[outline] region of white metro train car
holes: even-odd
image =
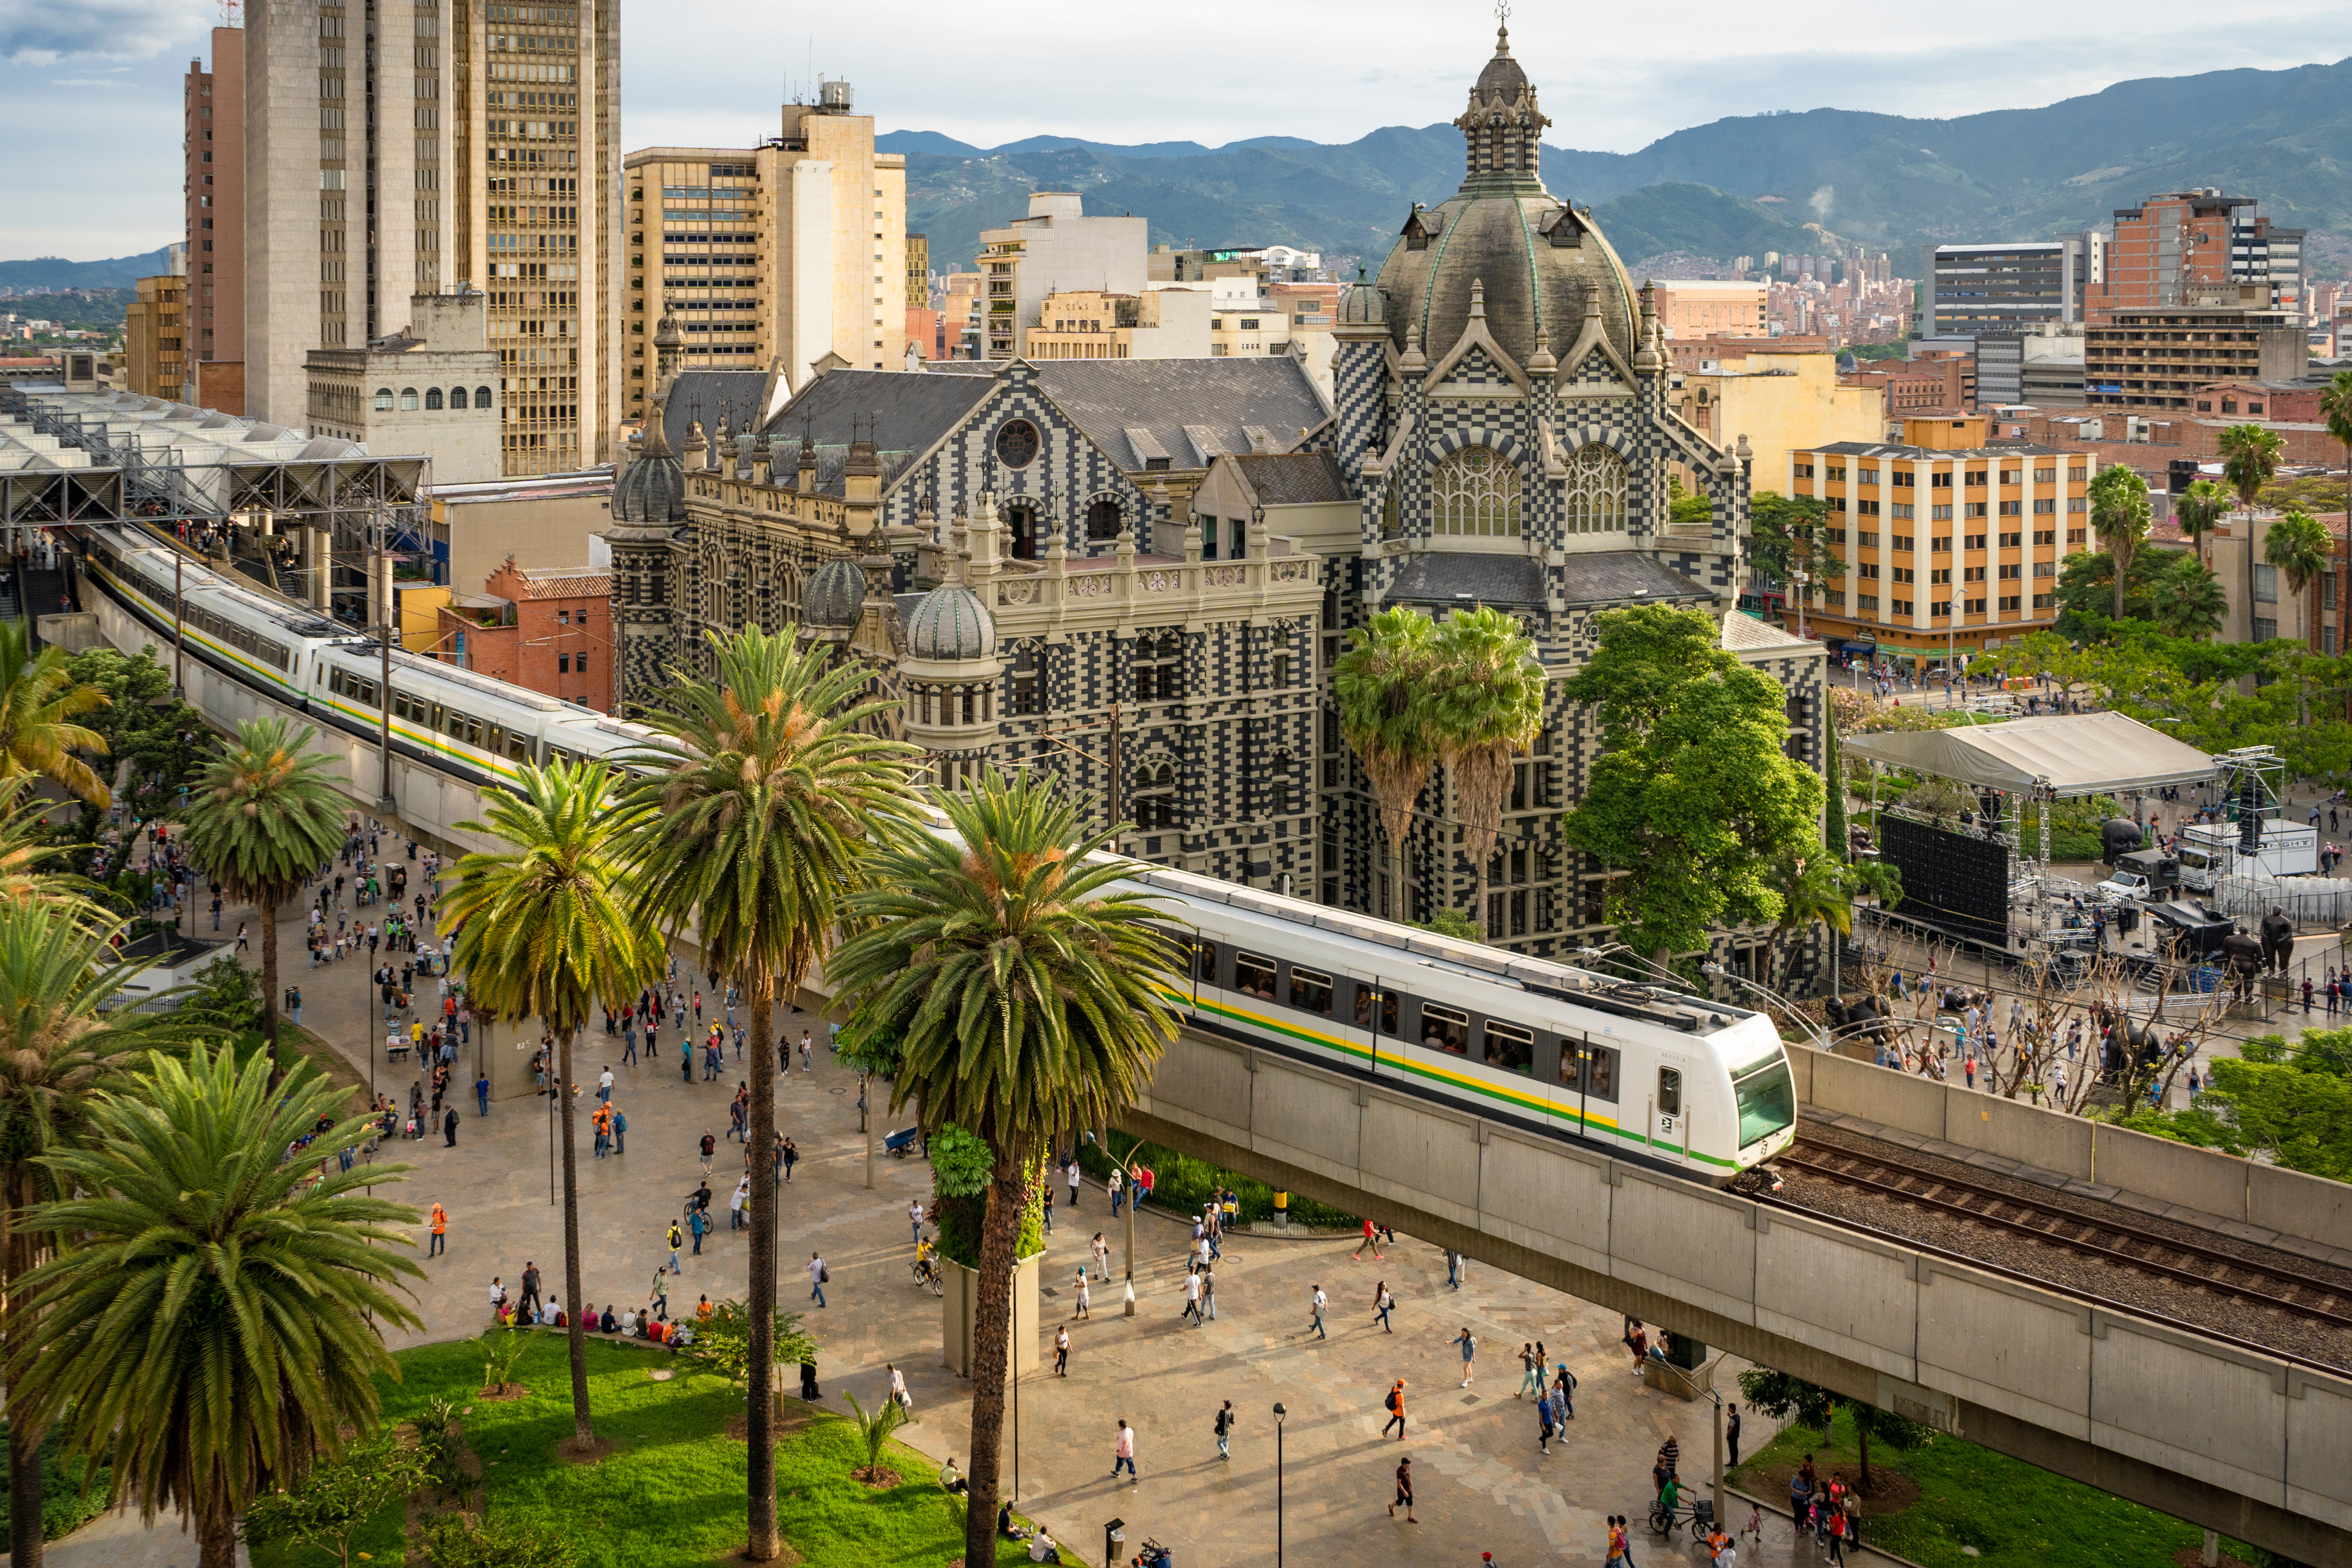
[[[1179,1005],[1197,1028],[1282,1056],[1379,1080],[1400,1091],[1724,1185],[1770,1159],[1792,1141],[1797,1113],[1790,1070],[1773,1023],[1752,1011],[1155,866],[1135,879],[1161,902],[1190,958]],[[341,626],[183,558],[180,591],[191,687],[207,681],[201,708],[215,720],[292,708],[341,745],[355,781],[378,765],[380,649]],[[395,757],[452,787],[436,821],[404,795],[410,815],[445,832],[478,813],[481,792],[513,786],[524,763],[612,755],[650,738],[646,729],[416,655],[393,655],[392,742]],[[85,598],[117,647],[152,641],[166,658],[173,634],[173,552],[131,529],[88,531]]]

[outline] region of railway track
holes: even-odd
[[[2095,1218],[1948,1175],[1929,1173],[1843,1148],[1800,1141],[1771,1162],[1777,1168],[1805,1173],[2147,1274],[2336,1327],[2352,1330],[2352,1292],[2240,1257],[2104,1218]]]

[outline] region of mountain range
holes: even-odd
[[[1822,247],[1818,232],[1899,254],[1925,243],[2037,238],[2095,226],[2152,193],[2210,185],[2259,198],[2264,214],[2285,225],[2352,233],[2352,59],[2276,70],[2237,69],[2126,82],[2047,106],[1933,121],[1834,109],[1735,117],[1675,132],[1632,154],[1544,148],[1545,182],[1554,193],[1591,205],[1620,255],[1629,259],[1675,249],[1717,258]],[[1091,212],[1148,216],[1154,243],[1223,246],[1285,243],[1378,262],[1415,200],[1433,205],[1461,180],[1462,140],[1451,125],[1382,128],[1344,145],[1267,136],[1213,148],[1187,141],[1130,146],[1044,135],[985,150],[933,132],[900,131],[877,138],[877,148],[908,155],[909,228],[929,234],[934,267],[953,270],[976,252],[978,233],[1022,214],[1033,189],[1079,190]]]
[[[139,278],[160,275],[165,267],[167,246],[143,255],[78,263],[55,257],[0,262],[0,285],[15,289],[132,289]]]

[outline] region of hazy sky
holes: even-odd
[[[916,0],[887,6],[723,7],[669,0],[630,0],[625,8],[625,139],[627,143],[742,143],[774,132],[780,99],[817,74],[848,77],[882,129],[932,129],[985,146],[1045,132],[1119,142],[1192,138],[1211,144],[1267,133],[1349,142],[1379,126],[1451,120],[1492,43],[1491,8],[1374,0],[1277,14],[1223,5],[1178,10],[1049,1],[1013,13]],[[2134,78],[2335,60],[2352,54],[2352,7],[2326,0],[2257,0],[2244,11],[2200,0],[2144,0],[2131,10],[2137,32],[2116,28],[2115,12],[2048,14],[2059,36],[2021,38],[2020,11],[1894,0],[1866,38],[1847,12],[1833,31],[1866,49],[1765,52],[1788,40],[1790,14],[1718,0],[1688,0],[1660,36],[1662,13],[1617,6],[1592,30],[1580,7],[1525,7],[1513,24],[1514,48],[1542,92],[1554,145],[1629,152],[1681,127],[1765,110],[1839,107],[1937,117],[2046,103]],[[0,259],[55,254],[82,260],[143,251],[180,237],[180,78],[217,17],[204,0],[0,0]]]

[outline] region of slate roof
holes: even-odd
[[[1544,570],[1540,562],[1522,555],[1438,552],[1418,555],[1406,563],[1388,598],[1434,604],[1474,603],[1498,605],[1539,606],[1548,599]]]
[[[1213,453],[1202,455],[1192,429],[1223,452],[1249,453],[1253,447],[1244,424],[1264,426],[1279,447],[1294,446],[1301,430],[1310,430],[1328,420],[1331,412],[1303,365],[1287,354],[1264,357],[1046,361],[1034,365],[1038,386],[1091,440],[1130,471],[1143,470],[1149,450],[1139,452],[1128,431],[1144,431],[1178,468],[1205,468]]]
[[[1559,593],[1569,606],[1580,606],[1639,601],[1711,601],[1716,595],[1704,584],[1692,581],[1652,556],[1635,550],[1569,554],[1559,573]]]
[[[1234,458],[1260,505],[1304,504],[1349,501],[1353,500],[1336,458],[1325,451],[1244,455]]]
[[[769,375],[765,370],[727,369],[687,369],[677,372],[665,413],[664,432],[673,453],[683,455],[689,425],[698,417],[708,437],[715,433],[723,408],[731,437],[740,432],[747,419],[755,415]]]
[[[995,384],[991,376],[844,369],[831,371],[802,390],[767,424],[775,460],[780,467],[798,464],[797,447],[805,430],[820,447],[820,489],[838,488],[839,458],[831,465],[831,486],[827,482],[824,448],[833,447],[844,457],[853,437],[853,418],[861,428],[872,420],[876,442],[887,452],[919,455],[931,447],[992,392]]]

